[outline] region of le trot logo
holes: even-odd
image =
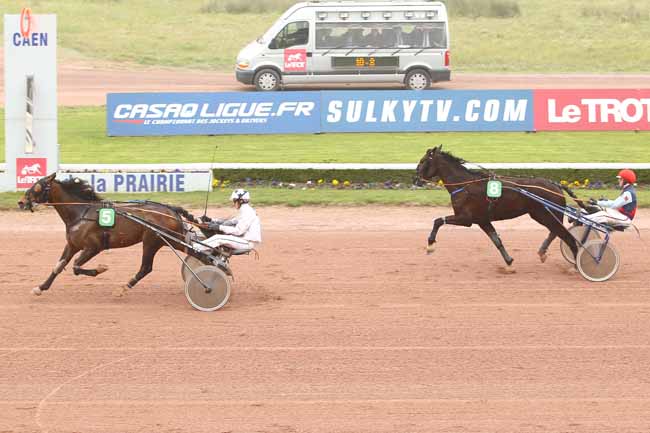
[[[16,187],[20,189],[25,188],[29,188],[47,173],[47,158],[16,158]]]
[[[29,47],[48,46],[48,32],[39,32],[36,25],[35,20],[30,8],[23,8],[20,15],[19,31],[12,34],[12,44],[17,47]]]
[[[306,71],[307,62],[307,58],[306,49],[285,49],[284,54],[284,70],[291,72],[299,72]]]

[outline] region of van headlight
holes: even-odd
[[[242,69],[246,69],[250,66],[250,62],[249,60],[245,60],[241,59],[243,60],[238,60],[237,65],[238,68]]]

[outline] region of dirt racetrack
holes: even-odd
[[[232,298],[226,308],[210,314],[193,310],[184,298],[177,259],[166,249],[159,254],[153,272],[121,300],[111,297],[112,288],[127,281],[138,268],[140,248],[106,251],[87,266],[106,263],[110,270],[96,278],[72,276],[71,265],[41,298],[28,293],[49,274],[64,246],[64,227],[52,209],[34,213],[6,212],[0,214],[0,432],[324,432],[518,432],[646,432],[650,430],[650,275],[647,240],[650,236],[650,213],[644,210],[638,217],[643,241],[632,232],[616,234],[613,241],[622,256],[622,267],[612,281],[595,284],[569,272],[555,245],[547,263],[541,265],[534,251],[547,233],[527,217],[495,224],[518,267],[514,276],[500,273],[501,257],[481,230],[443,226],[435,255],[427,257],[422,250],[432,217],[448,214],[449,210],[417,207],[303,208],[259,208],[265,232],[260,260],[243,256],[232,260],[236,279]]]
[[[58,103],[62,106],[96,106],[106,104],[106,93],[118,92],[201,92],[252,91],[253,87],[243,85],[235,80],[234,71],[229,73],[170,68],[134,66],[97,60],[67,59],[58,63]],[[650,81],[650,74],[622,74],[618,73],[600,74],[579,73],[567,74],[534,74],[478,73],[466,73],[453,71],[452,81],[434,84],[434,88],[446,90],[459,89],[628,89],[647,88]],[[329,89],[370,88],[344,85],[318,87]],[[0,80],[0,106],[4,106],[4,80]],[[313,90],[317,88],[305,86],[295,86],[290,88],[294,90]],[[400,89],[399,85],[374,86],[374,88]],[[3,50],[0,46],[0,64],[4,63]]]

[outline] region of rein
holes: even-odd
[[[64,202],[60,203],[39,203],[42,205],[54,207],[55,206],[63,206],[68,205],[73,206],[77,206],[81,205],[86,206],[90,206],[100,204],[101,202]],[[170,215],[157,211],[137,208],[136,211],[141,212],[155,214],[159,215],[176,220],[178,219],[174,216]],[[185,222],[197,227],[205,227],[205,225],[198,223],[193,222],[186,219],[185,220],[181,219]],[[122,205],[117,207],[132,207],[128,204],[122,202]],[[133,203],[132,206],[136,206],[136,203]]]
[[[530,185],[520,184],[516,182],[508,180],[505,180],[505,178],[500,176],[492,176],[478,179],[474,179],[469,181],[450,183],[443,183],[443,186],[458,186],[465,185],[482,182],[487,180],[494,179],[498,179],[505,183],[507,183],[518,187],[525,188],[532,188],[542,190],[551,194],[561,197],[565,198],[566,196],[562,193],[556,192],[544,187],[534,185]],[[583,200],[568,196],[577,203],[583,203]],[[456,192],[461,192],[457,190],[451,193],[452,197]]]

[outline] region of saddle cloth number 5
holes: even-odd
[[[115,210],[108,208],[99,209],[98,222],[101,227],[113,227],[115,223]]]

